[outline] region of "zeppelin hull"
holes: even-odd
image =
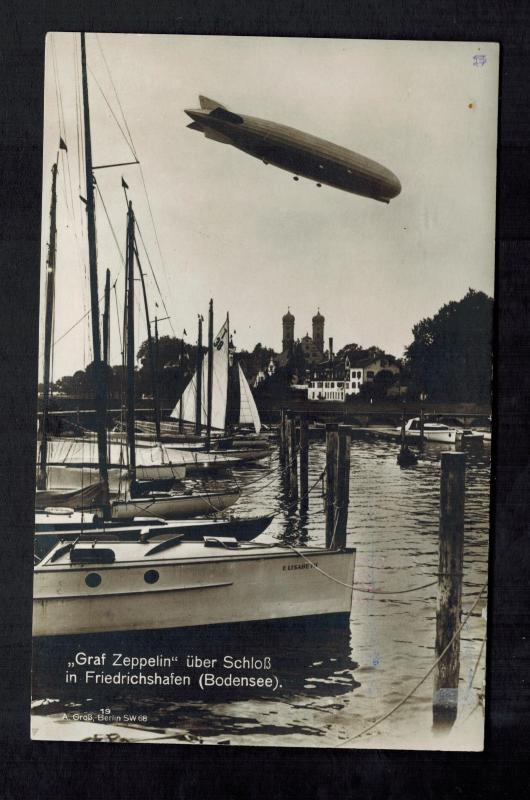
[[[319,185],[328,185],[352,193],[387,203],[401,192],[401,184],[395,174],[379,163],[344,147],[284,125],[253,117],[234,114],[223,107],[204,107],[186,112],[194,121],[189,127],[216,141],[230,145],[268,164],[314,181]]]

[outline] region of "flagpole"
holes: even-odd
[[[208,359],[207,382],[207,414],[206,437],[206,449],[209,453],[211,445],[212,408],[213,376],[213,300],[210,299],[209,309],[208,330]]]
[[[202,342],[202,327],[203,319],[202,315],[199,315],[198,320],[198,339],[196,365],[196,402],[195,425],[195,433],[199,435],[201,434],[202,419],[202,373],[203,365]]]
[[[183,429],[183,423],[182,412],[183,410],[182,405],[183,399],[184,389],[182,388],[179,401],[179,433],[182,433]],[[184,371],[184,338],[181,339],[180,360],[180,377],[182,385],[183,385],[182,379]]]

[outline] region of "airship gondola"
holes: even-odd
[[[200,109],[185,111],[194,121],[187,126],[193,130],[204,133],[205,137],[222,143],[229,144],[267,164],[271,164],[294,174],[296,181],[299,175],[316,182],[318,186],[325,184],[348,192],[387,203],[401,192],[400,180],[388,169],[377,162],[346,148],[317,137],[278,123],[235,113],[215,101],[199,95]]]

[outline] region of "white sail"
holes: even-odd
[[[228,321],[225,322],[213,342],[213,370],[212,393],[212,429],[224,430],[226,417],[228,382],[228,364],[229,350]],[[182,421],[195,423],[196,411],[197,373],[195,372],[185,389],[182,396]],[[208,354],[203,358],[202,369],[201,414],[202,425],[206,426],[207,408]],[[180,414],[180,399],[169,416],[178,419]]]
[[[260,433],[261,425],[259,414],[248,382],[243,372],[240,364],[238,364],[240,396],[240,407],[239,420],[240,424],[246,424],[253,423],[256,433]]]

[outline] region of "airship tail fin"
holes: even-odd
[[[201,109],[206,110],[213,110],[217,108],[221,108],[224,109],[225,107],[221,104],[216,101],[201,95],[199,95],[199,100]]]
[[[195,121],[187,125],[187,128],[201,132],[205,131],[204,130],[204,129],[200,124]]]

